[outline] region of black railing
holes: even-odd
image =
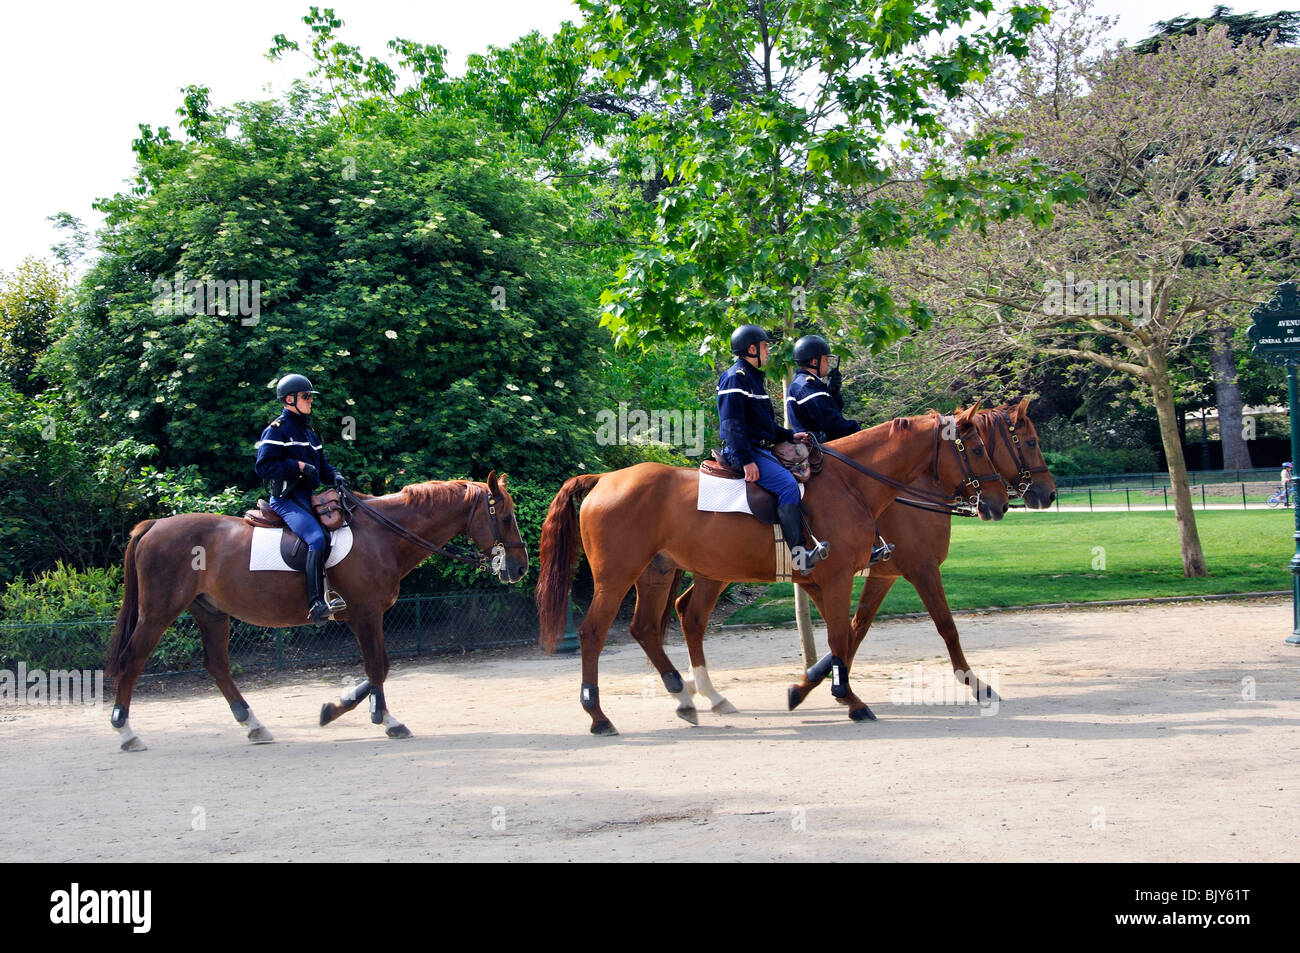
[[[468,590],[451,593],[400,597],[384,616],[385,645],[390,656],[438,655],[482,649],[535,644],[538,634],[538,618],[530,597],[510,592]],[[12,669],[22,661],[29,670],[102,669],[114,619],[55,622],[0,623],[0,668]],[[360,658],[360,648],[346,624],[332,622],[320,627],[264,628],[232,620],[230,639],[231,668],[237,672]],[[203,670],[201,636],[195,621],[186,613],[168,628],[145,669],[146,675]]]

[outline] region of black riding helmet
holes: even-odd
[[[745,356],[749,354],[750,347],[762,342],[770,342],[770,338],[762,327],[754,324],[747,324],[739,327],[734,331],[731,337],[731,354],[739,356]]]
[[[819,357],[831,355],[831,349],[828,343],[823,337],[814,334],[801,337],[796,342],[793,349],[793,358],[796,365],[805,366],[813,364]]]
[[[305,376],[300,374],[290,374],[281,378],[278,383],[276,389],[277,398],[281,400],[293,394],[305,392],[315,395],[320,393],[313,388],[312,382]]]

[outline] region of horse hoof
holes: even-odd
[[[801,693],[798,686],[791,686],[788,690],[787,696],[788,710],[792,711],[799,706],[806,696]]]
[[[677,708],[676,715],[683,720],[693,725],[698,725],[699,721],[697,708]]]
[[[590,728],[591,733],[597,735],[618,735],[618,732],[609,720],[605,720],[594,724]]]
[[[148,750],[146,746],[138,736],[133,737],[126,741],[122,742],[120,749],[125,752],[138,752]]]
[[[851,709],[848,716],[854,721],[873,721],[878,719],[868,707],[864,705],[861,709]]]
[[[408,728],[402,724],[397,724],[388,728],[386,733],[389,738],[402,739],[411,738],[412,734]]]
[[[738,709],[729,701],[724,698],[722,701],[712,707],[713,714],[733,714],[738,713]]]
[[[259,727],[250,731],[247,736],[249,741],[254,744],[264,744],[273,743],[274,739],[270,732],[264,727]]]
[[[337,717],[334,711],[334,706],[330,703],[324,703],[321,708],[319,725],[324,727]]]

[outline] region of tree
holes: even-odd
[[[35,257],[27,257],[11,275],[0,271],[0,382],[8,382],[21,393],[31,397],[43,387],[43,377],[37,370],[37,360],[49,343],[49,326],[64,305],[70,286],[69,278],[64,270]]]
[[[377,112],[350,127],[301,86],[285,100],[210,110],[201,96],[187,95],[189,141],[146,130],[136,144],[141,166],[136,192],[108,199],[100,256],[83,282],[79,308],[57,347],[69,390],[89,417],[99,418],[114,436],[157,446],[160,467],[196,464],[218,483],[251,484],[252,441],[275,413],[273,381],[291,369],[307,373],[324,393],[319,422],[333,461],[356,482],[375,489],[442,474],[482,476],[495,466],[553,480],[594,459],[594,444],[575,423],[590,387],[597,330],[573,292],[579,265],[557,244],[573,217],[551,188],[536,182],[506,141],[464,119]]]
[[[1300,55],[1267,41],[1245,40],[1234,46],[1224,28],[1167,41],[1159,53],[1141,55],[1119,49],[1091,63],[1065,33],[1078,23],[1066,19],[1034,54],[1035,70],[1016,73],[1016,82],[985,94],[978,105],[986,124],[1023,134],[1025,148],[1057,168],[1077,172],[1087,186],[1087,201],[1059,213],[1051,227],[1035,233],[1006,225],[990,226],[978,241],[952,245],[943,259],[924,249],[891,263],[946,314],[966,316],[978,340],[1004,350],[1086,361],[1139,379],[1158,417],[1174,495],[1185,575],[1204,576],[1207,572],[1196,529],[1173,399],[1172,363],[1205,335],[1220,313],[1246,309],[1294,258],[1289,224],[1295,215],[1296,151],[1284,145],[1300,111]],[[1062,49],[1074,60],[1060,69]]]
[[[1217,407],[1224,469],[1249,469],[1252,465],[1248,442],[1243,432],[1242,415],[1243,401],[1238,378],[1238,346],[1245,341],[1239,332],[1244,331],[1245,321],[1226,320],[1209,330],[1209,363]],[[1235,43],[1247,37],[1262,41],[1274,37],[1277,45],[1293,45],[1300,41],[1300,13],[1284,11],[1262,16],[1251,13],[1233,15],[1229,7],[1217,5],[1208,17],[1198,18],[1181,17],[1156,23],[1157,33],[1136,45],[1134,51],[1140,53],[1154,53],[1170,37],[1194,35],[1200,30],[1211,30],[1220,26],[1226,28],[1230,39]]]
[[[878,345],[928,321],[928,310],[917,300],[900,303],[866,262],[871,249],[923,236],[940,240],[961,225],[1022,215],[1045,219],[1052,201],[1068,191],[1032,159],[1008,162],[991,174],[973,166],[972,159],[1012,149],[1013,139],[996,132],[965,140],[958,162],[933,162],[908,176],[921,187],[918,204],[898,204],[886,190],[902,174],[885,160],[884,143],[893,130],[915,143],[946,140],[931,98],[957,95],[964,84],[982,77],[995,55],[1023,53],[1025,35],[1046,16],[1041,6],[1013,6],[999,26],[970,31],[942,53],[926,53],[926,41],[993,9],[988,2],[943,4],[937,12],[883,2],[855,5],[777,0],[715,2],[706,12],[683,0],[646,0],[617,4],[580,0],[593,40],[593,60],[620,94],[654,88],[671,108],[642,114],[621,149],[634,149],[667,184],[656,196],[656,216],[638,236],[645,246],[626,255],[613,287],[603,295],[604,321],[619,342],[650,346],[665,340],[702,341],[702,351],[725,339],[738,322],[761,321],[793,333],[797,324],[850,331],[868,344]]]

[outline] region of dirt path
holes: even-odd
[[[683,724],[635,644],[609,646],[602,660],[602,704],[623,735],[594,738],[578,702],[578,659],[531,656],[396,664],[388,689],[389,706],[416,734],[410,741],[388,741],[360,709],[323,730],[314,724],[321,703],[340,694],[341,677],[300,677],[244,688],[251,706],[279,743],[247,745],[215,688],[137,697],[131,723],[151,750],[123,755],[108,724],[108,709],[0,708],[0,851],[11,860],[349,861],[354,860],[917,860],[1300,861],[1300,835],[1293,817],[1300,785],[1300,649],[1283,643],[1292,623],[1289,599],[1098,610],[957,616],[968,657],[1006,699],[996,707],[901,703],[939,701],[947,656],[929,621],[880,623],[854,669],[855,687],[881,720],[854,725],[823,686],[795,713],[785,711],[785,688],[799,669],[796,635],[786,630],[714,634],[707,643],[714,682],[742,711],[725,717],[702,712],[698,728]],[[672,631],[670,655],[687,670],[680,633]]]

